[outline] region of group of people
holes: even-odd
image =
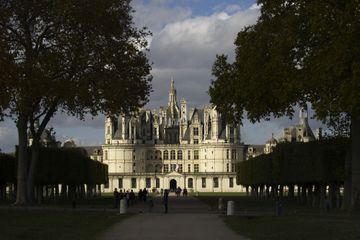
[[[116,187],[114,190],[114,208],[119,208],[120,206],[120,201],[123,199],[127,200],[126,201],[127,207],[134,204],[135,198],[135,194],[132,190],[122,191],[121,188],[119,192]]]
[[[136,199],[135,193],[131,190],[123,191],[122,190],[118,191],[115,187],[114,192],[115,208],[119,208],[120,204],[120,200],[125,199],[126,201],[127,207],[133,205]],[[148,191],[145,187],[144,189],[140,189],[138,193],[138,198],[139,202],[148,202],[149,208],[149,212],[151,212],[153,207],[154,207],[154,202],[153,197],[149,195]],[[160,194],[161,192],[162,202],[164,206],[164,213],[168,213],[169,192],[171,192],[167,189],[161,189]],[[185,187],[183,190],[179,187],[174,190],[178,198],[180,196],[182,192],[183,196],[187,196],[188,194],[187,190]]]
[[[175,192],[178,198],[181,194],[182,191],[183,195],[183,196],[187,196],[188,194],[187,189],[185,188],[182,190],[179,186],[175,191]]]

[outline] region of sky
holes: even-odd
[[[178,100],[185,98],[189,107],[201,107],[208,104],[210,99],[207,92],[212,79],[211,68],[217,54],[227,54],[230,60],[234,59],[234,53],[235,47],[233,43],[237,33],[247,26],[255,23],[259,15],[259,9],[254,0],[141,0],[133,0],[132,4],[135,11],[134,16],[134,22],[137,27],[146,27],[152,32],[152,36],[148,38],[149,46],[148,56],[151,63],[153,79],[152,84],[153,91],[150,96],[150,100],[146,108],[156,109],[167,104],[170,79],[174,78]],[[104,115],[93,118],[89,117],[84,121],[58,113],[48,124],[55,128],[57,140],[62,141],[71,138],[79,145],[100,145],[104,143]],[[242,141],[247,144],[264,144],[271,136],[273,132],[276,138],[282,136],[282,128],[298,122],[298,114],[292,120],[284,118],[252,124],[245,119],[241,132]],[[0,123],[0,148],[4,152],[12,152],[17,141],[17,134],[15,126],[11,119]],[[310,119],[310,125],[313,130],[321,126],[321,123]]]

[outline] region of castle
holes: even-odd
[[[203,192],[237,192],[242,190],[241,186],[236,184],[236,164],[244,159],[244,146],[241,142],[239,125],[230,124],[213,106],[206,106],[202,108],[196,108],[188,109],[186,100],[182,99],[179,106],[177,99],[177,94],[173,80],[171,80],[167,107],[160,107],[159,111],[147,109],[142,109],[133,115],[122,115],[115,118],[108,117],[105,121],[105,143],[102,147],[103,153],[103,162],[109,166],[109,184],[105,185],[104,191],[112,192],[114,188],[138,190],[143,188],[154,189],[167,189],[186,188],[190,191]]]

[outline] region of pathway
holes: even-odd
[[[151,213],[146,204],[140,204],[133,208],[129,208],[129,212],[137,214],[115,225],[103,234],[100,240],[113,240],[117,239],[126,240],[147,240],[155,239],[160,240],[164,239],[169,240],[190,240],[194,239],[199,240],[203,239],[210,240],[241,240],[246,238],[238,235],[227,227],[223,221],[222,217],[215,212],[211,212],[207,205],[204,204],[194,197],[182,197],[178,198],[173,196],[169,198],[169,213],[164,215],[160,197],[155,199],[155,206]]]

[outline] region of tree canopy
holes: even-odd
[[[292,115],[295,104],[303,104],[309,101],[320,119],[325,120],[329,117],[345,112],[359,115],[360,109],[360,96],[355,89],[360,89],[359,72],[359,67],[360,60],[358,38],[360,31],[360,5],[358,0],[344,1],[307,1],[303,0],[289,1],[270,1],[262,0],[257,2],[261,7],[261,15],[255,25],[247,27],[240,31],[235,41],[236,49],[236,59],[234,63],[228,63],[225,55],[218,56],[213,68],[213,74],[216,78],[209,90],[211,100],[220,109],[238,119],[247,111],[249,120],[256,121],[265,118],[272,114],[276,116]]]
[[[131,15],[133,11],[130,5],[131,0],[66,0],[62,1],[42,0],[9,0],[0,2],[0,83],[4,90],[0,94],[0,104],[1,116],[11,116],[17,124],[19,138],[18,197],[17,202],[25,203],[26,199],[19,200],[23,194],[27,168],[26,153],[27,128],[29,127],[36,144],[52,116],[59,110],[83,118],[86,113],[94,115],[99,113],[110,114],[135,111],[146,103],[151,89],[150,83],[151,79],[150,72],[151,67],[144,51],[147,45],[146,37],[150,34],[144,29],[139,29],[134,26]],[[40,126],[36,129],[33,124],[40,119]]]
[[[254,122],[274,116],[293,116],[294,108],[297,104],[303,105],[310,102],[318,118],[334,125],[343,126],[340,122],[351,118],[353,199],[360,199],[360,153],[355,145],[360,143],[360,81],[359,76],[360,52],[360,45],[358,40],[360,35],[360,0],[339,1],[335,0],[280,0],[276,1],[262,0],[257,2],[261,7],[261,14],[256,24],[246,27],[239,32],[235,41],[236,49],[236,57],[234,63],[228,63],[226,55],[218,55],[213,67],[213,74],[215,78],[209,89],[211,100],[223,114],[236,121],[241,121],[245,112],[250,120]]]

